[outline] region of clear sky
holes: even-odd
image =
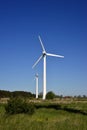
[[[38,39],[38,35],[42,36],[41,37],[47,52],[51,53],[64,55],[65,57],[64,59],[52,57],[47,57],[47,91],[53,91],[57,94],[61,95],[87,95],[87,1],[85,0],[28,0],[0,0],[0,89],[8,90],[13,91],[19,90],[28,91],[35,93],[35,80],[34,82],[35,73],[39,73],[39,92],[42,92],[43,62],[42,60],[33,70],[32,66],[42,53],[42,49],[40,43]]]

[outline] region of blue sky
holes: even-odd
[[[56,0],[43,0],[45,1],[40,0],[34,1],[36,0],[14,0],[16,1],[8,0],[0,0],[0,89],[8,90],[13,91],[18,90],[29,91],[35,94],[35,84],[34,77],[35,73],[39,73],[39,92],[43,91],[42,90],[43,66],[43,60],[32,70],[32,66],[42,53],[42,49],[38,39],[38,35],[40,35],[47,51],[47,52],[52,53],[64,55],[66,57],[63,59],[51,57],[47,57],[47,91],[53,91],[57,94],[61,95],[87,95],[87,1],[83,0],[64,0],[60,1]]]

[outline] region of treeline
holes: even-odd
[[[0,98],[12,98],[13,96],[13,98],[17,97],[30,98],[34,98],[35,96],[35,94],[30,93],[32,92],[20,91],[14,91],[12,92],[4,90],[0,90]]]
[[[13,91],[13,92],[5,90],[0,90],[0,98],[13,98],[17,97],[30,98],[35,98],[35,94],[30,93],[32,92],[20,91]],[[87,96],[85,95],[71,96],[55,95],[57,94],[53,93],[55,92],[49,91],[46,96],[46,99],[52,99],[56,98],[63,99],[72,99],[70,98],[74,99],[72,98],[77,99],[87,99]],[[41,98],[42,98],[42,93],[43,92],[39,93],[38,97]]]

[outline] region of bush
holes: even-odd
[[[54,99],[55,98],[55,94],[51,91],[47,93],[46,98],[47,99]]]
[[[25,113],[32,114],[34,113],[35,109],[34,105],[32,103],[28,103],[22,99],[20,98],[12,98],[14,99],[10,99],[5,107],[6,113],[11,114]]]

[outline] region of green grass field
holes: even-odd
[[[82,102],[84,101],[79,102],[75,102],[74,100],[74,102],[64,103],[58,103],[61,107],[57,109],[54,109],[55,104],[51,103],[53,104],[53,107],[50,102],[46,102],[36,103],[36,105],[40,104],[38,105],[45,106],[43,107],[39,107],[35,112],[33,115],[23,114],[8,115],[5,113],[5,109],[3,104],[0,105],[0,130],[87,130],[87,102]],[[46,106],[50,106],[51,104],[51,107],[45,107]],[[57,102],[56,105],[57,106]]]

